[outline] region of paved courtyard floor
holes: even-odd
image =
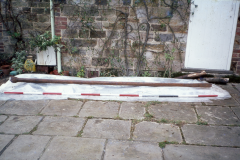
[[[221,87],[227,90],[232,95],[232,99],[214,101],[213,103],[183,103],[161,102],[132,102],[110,101],[76,100],[48,100],[26,101],[0,101],[0,160],[240,160],[240,84],[229,84]]]

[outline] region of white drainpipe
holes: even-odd
[[[54,16],[54,13],[53,0],[50,0],[50,9],[51,21],[51,25],[52,39],[54,38],[55,32]],[[61,68],[61,56],[60,49],[61,48],[57,47],[57,63],[58,73],[60,73],[62,69]]]

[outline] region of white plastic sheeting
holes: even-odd
[[[231,97],[229,93],[221,88],[215,85],[209,88],[210,87],[159,87],[137,86],[131,86],[97,85],[91,85],[69,84],[40,83],[27,83],[23,82],[13,83],[10,81],[8,81],[0,87],[0,100],[8,100],[12,99],[19,100],[28,100],[51,99],[58,99],[77,98],[82,99],[105,100],[134,101],[161,101],[184,102],[208,102],[214,99],[226,99]],[[203,83],[196,80],[173,79],[169,78],[145,77],[101,77],[88,79],[75,77],[40,74],[22,74],[17,76],[19,78],[28,78],[51,79],[65,79],[78,80],[101,81],[113,81],[138,82],[179,83]],[[7,91],[12,92],[50,92],[73,93],[89,93],[112,94],[132,94],[155,95],[218,95],[218,97],[200,98],[180,98],[172,97],[174,98],[144,97],[129,97],[107,96],[83,96],[61,95],[25,95],[3,94]]]

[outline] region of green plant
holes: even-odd
[[[53,40],[51,36],[51,35],[48,30],[44,34],[40,35],[38,35],[30,40],[29,42],[31,49],[33,49],[38,48],[38,52],[47,50],[47,47],[52,46],[54,46],[63,47],[59,44],[61,40],[61,37],[59,36],[55,36],[55,34]]]
[[[90,119],[95,118],[93,116],[89,116],[86,118]]]
[[[15,54],[16,58],[13,58],[12,61],[12,68],[20,74],[22,73],[22,70],[24,66],[25,57],[26,55],[26,51],[22,50],[24,51],[16,52]]]
[[[165,148],[166,144],[178,144],[178,142],[172,141],[162,141],[164,142],[159,142],[159,147],[161,148]]]
[[[163,118],[163,119],[160,120],[161,123],[167,123],[169,121],[167,120]]]
[[[82,132],[82,130],[78,132],[77,137],[82,137],[83,130]]]
[[[208,125],[208,123],[203,121],[197,121],[196,124],[199,125]]]
[[[84,77],[85,75],[85,69],[83,65],[77,73],[77,77]]]
[[[150,77],[151,75],[152,74],[148,72],[150,71],[144,71],[142,75],[144,77]]]

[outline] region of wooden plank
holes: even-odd
[[[203,71],[200,73],[194,73],[190,74],[177,77],[174,78],[176,79],[192,79],[200,77],[206,75],[206,73],[207,72]]]
[[[141,86],[151,86],[156,87],[160,86],[171,87],[211,87],[212,85],[213,84],[205,83],[157,83],[139,82],[121,82],[103,81],[92,81],[74,80],[65,80],[47,79],[40,79],[22,78],[12,77],[11,80],[12,83],[22,82],[33,83],[52,83],[71,84],[80,84],[99,85],[122,85]]]

